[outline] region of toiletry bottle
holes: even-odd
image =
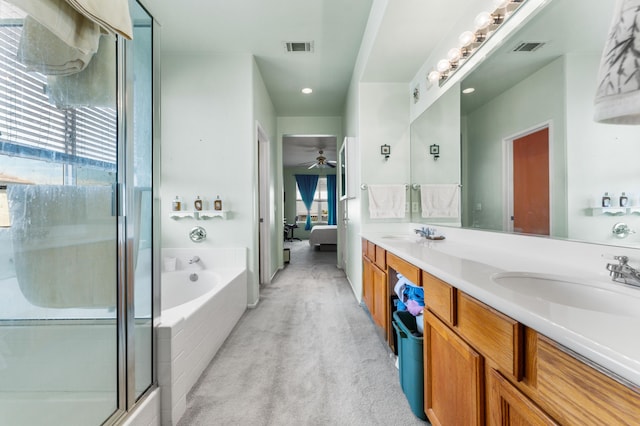
[[[620,207],[626,207],[628,203],[628,198],[625,193],[626,192],[622,192],[621,196],[620,197],[619,203]]]
[[[201,211],[202,209],[202,201],[200,198],[200,196],[197,196],[196,200],[194,202],[194,207],[196,211]]]
[[[182,206],[181,200],[179,196],[176,196],[172,203],[172,210],[175,211],[180,211],[181,209],[181,204]]]
[[[214,210],[222,210],[222,202],[220,199],[219,194],[214,202]]]
[[[608,192],[605,192],[604,196],[602,198],[602,207],[610,207],[611,205],[611,200],[609,194],[608,196]]]

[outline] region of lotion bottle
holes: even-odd
[[[620,207],[626,207],[628,204],[628,198],[624,192],[623,191],[620,197],[619,202]]]
[[[181,200],[179,196],[176,196],[172,203],[172,210],[175,211],[180,211],[182,206],[182,204]]]

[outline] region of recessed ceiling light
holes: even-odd
[[[303,94],[310,94],[314,91],[310,88],[304,88],[301,90]]]
[[[473,93],[475,90],[475,88],[471,87],[467,88],[466,88],[462,90],[462,93],[467,94]]]

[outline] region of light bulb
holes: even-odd
[[[427,77],[428,81],[434,84],[438,82],[441,76],[440,72],[436,71],[437,70],[432,70],[428,75]]]
[[[449,70],[450,68],[450,64],[449,60],[445,59],[441,59],[441,60],[437,62],[436,66],[436,70],[441,73],[443,73]]]
[[[491,14],[488,12],[481,12],[481,13],[477,15],[474,21],[475,26],[477,30],[481,30],[486,28],[493,22],[493,18]]]
[[[512,0],[494,0],[493,4],[495,9],[501,9],[507,6],[511,1]]]
[[[475,41],[475,33],[471,31],[465,31],[460,35],[458,39],[460,48],[461,47],[466,47]]]
[[[462,51],[458,48],[453,48],[448,51],[448,52],[447,56],[450,62],[458,62],[462,55],[461,52]]]

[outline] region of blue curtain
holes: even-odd
[[[305,225],[305,230],[311,230],[311,216],[310,211],[316,191],[318,179],[318,175],[300,175],[296,174],[295,177],[301,196],[307,210],[307,217]]]
[[[328,225],[337,225],[336,216],[336,175],[327,175],[327,181],[328,203]]]

